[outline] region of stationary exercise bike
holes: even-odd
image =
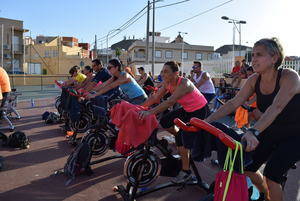
[[[170,187],[178,187],[178,191],[182,189],[188,185],[192,185],[199,186],[208,192],[209,186],[204,182],[203,182],[193,161],[194,160],[189,160],[195,177],[191,180],[184,183],[176,183],[171,181],[151,187],[147,187],[152,183],[160,176],[164,176],[173,177],[177,176],[181,169],[181,158],[177,155],[173,155],[172,152],[168,146],[168,142],[166,139],[158,140],[157,137],[157,129],[152,134],[148,141],[144,144],[138,147],[137,151],[136,151],[130,156],[127,159],[124,166],[124,174],[127,180],[127,185],[125,186],[122,185],[114,186],[113,190],[121,195],[124,201],[133,201],[137,198],[162,189]],[[160,151],[160,155],[156,152],[154,152],[154,148]]]
[[[195,132],[199,131],[200,130],[204,130],[211,134],[215,136],[224,144],[232,149],[235,149],[235,143],[233,139],[222,131],[212,125],[201,120],[197,118],[192,118],[188,124],[183,123],[180,119],[175,119],[175,124],[180,128],[186,131]],[[208,192],[210,192],[199,201],[213,201],[214,199],[214,187],[215,183],[214,182],[210,185]],[[254,188],[253,186],[248,189],[249,193],[249,201],[254,201],[258,199],[253,200],[252,195]],[[281,182],[282,189],[284,189],[287,178],[288,172],[284,175],[284,179],[282,183]],[[241,141],[244,150],[247,145],[246,142]],[[296,165],[292,165],[291,169],[296,169]]]

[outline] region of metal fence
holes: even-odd
[[[58,80],[67,80],[69,77],[66,75],[9,75],[10,79],[10,83],[12,88],[16,88],[18,91],[23,92],[43,91],[57,91],[58,89],[53,81]]]
[[[229,73],[231,72],[234,65],[233,60],[231,59],[221,59],[217,60],[203,60],[201,61],[203,70],[210,73],[211,76],[217,78],[223,77],[224,72],[225,73]],[[282,65],[280,66],[283,68],[291,68],[298,72],[299,75],[300,73],[300,61],[283,61]],[[188,62],[184,62],[180,70],[188,75],[189,75],[193,65],[193,64],[192,60]],[[154,74],[156,75],[160,74],[161,69],[162,71],[163,63],[159,64],[155,64],[154,67]],[[145,72],[151,72],[152,66],[151,64],[147,65],[139,65],[135,66],[138,67],[142,66],[145,68]]]

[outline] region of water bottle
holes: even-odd
[[[31,100],[31,106],[32,108],[35,107],[35,103],[33,97]]]

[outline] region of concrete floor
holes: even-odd
[[[17,130],[21,130],[29,136],[31,143],[30,148],[25,150],[20,150],[0,147],[0,155],[4,156],[5,164],[4,170],[0,172],[0,201],[87,201],[121,201],[121,196],[112,191],[113,185],[125,184],[126,182],[123,176],[124,159],[113,160],[92,166],[94,173],[92,176],[81,176],[74,181],[71,185],[65,187],[66,178],[62,175],[54,175],[53,173],[64,166],[67,158],[73,148],[67,143],[63,134],[58,125],[46,125],[41,119],[41,114],[45,111],[55,111],[53,106],[54,98],[48,99],[36,100],[36,108],[31,108],[28,102],[20,102],[18,106],[22,119],[18,120],[14,120]],[[181,191],[177,191],[176,188],[169,188],[148,195],[137,199],[143,201],[199,201],[201,197],[206,194],[203,190],[195,186],[191,186]],[[300,167],[296,170],[291,170],[289,176],[285,192],[286,196],[285,201],[300,201],[300,196],[298,194],[300,183]],[[211,166],[208,160],[200,164],[197,164],[200,173],[204,181],[209,183],[212,182],[217,169]],[[170,179],[159,177],[156,183],[164,182]],[[115,154],[109,151],[108,155]],[[9,131],[4,134],[10,135]]]

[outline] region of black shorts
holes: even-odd
[[[277,183],[281,184],[284,180],[283,176],[296,162],[300,160],[300,135],[286,136],[291,132],[299,132],[299,130],[290,129],[281,126],[281,129],[277,127],[268,129],[259,136],[259,144],[253,153],[252,158],[254,162],[245,168],[246,172],[247,171],[255,172],[261,167],[263,163],[266,163],[263,174],[269,179]]]
[[[172,111],[163,116],[160,121],[160,126],[161,124],[162,128],[169,128],[173,126],[174,126],[174,119],[178,118],[185,122],[188,122],[192,117],[196,117],[200,119],[205,119],[209,114],[209,109],[207,105],[204,106],[204,107],[193,112],[186,112],[182,107],[178,109]]]

